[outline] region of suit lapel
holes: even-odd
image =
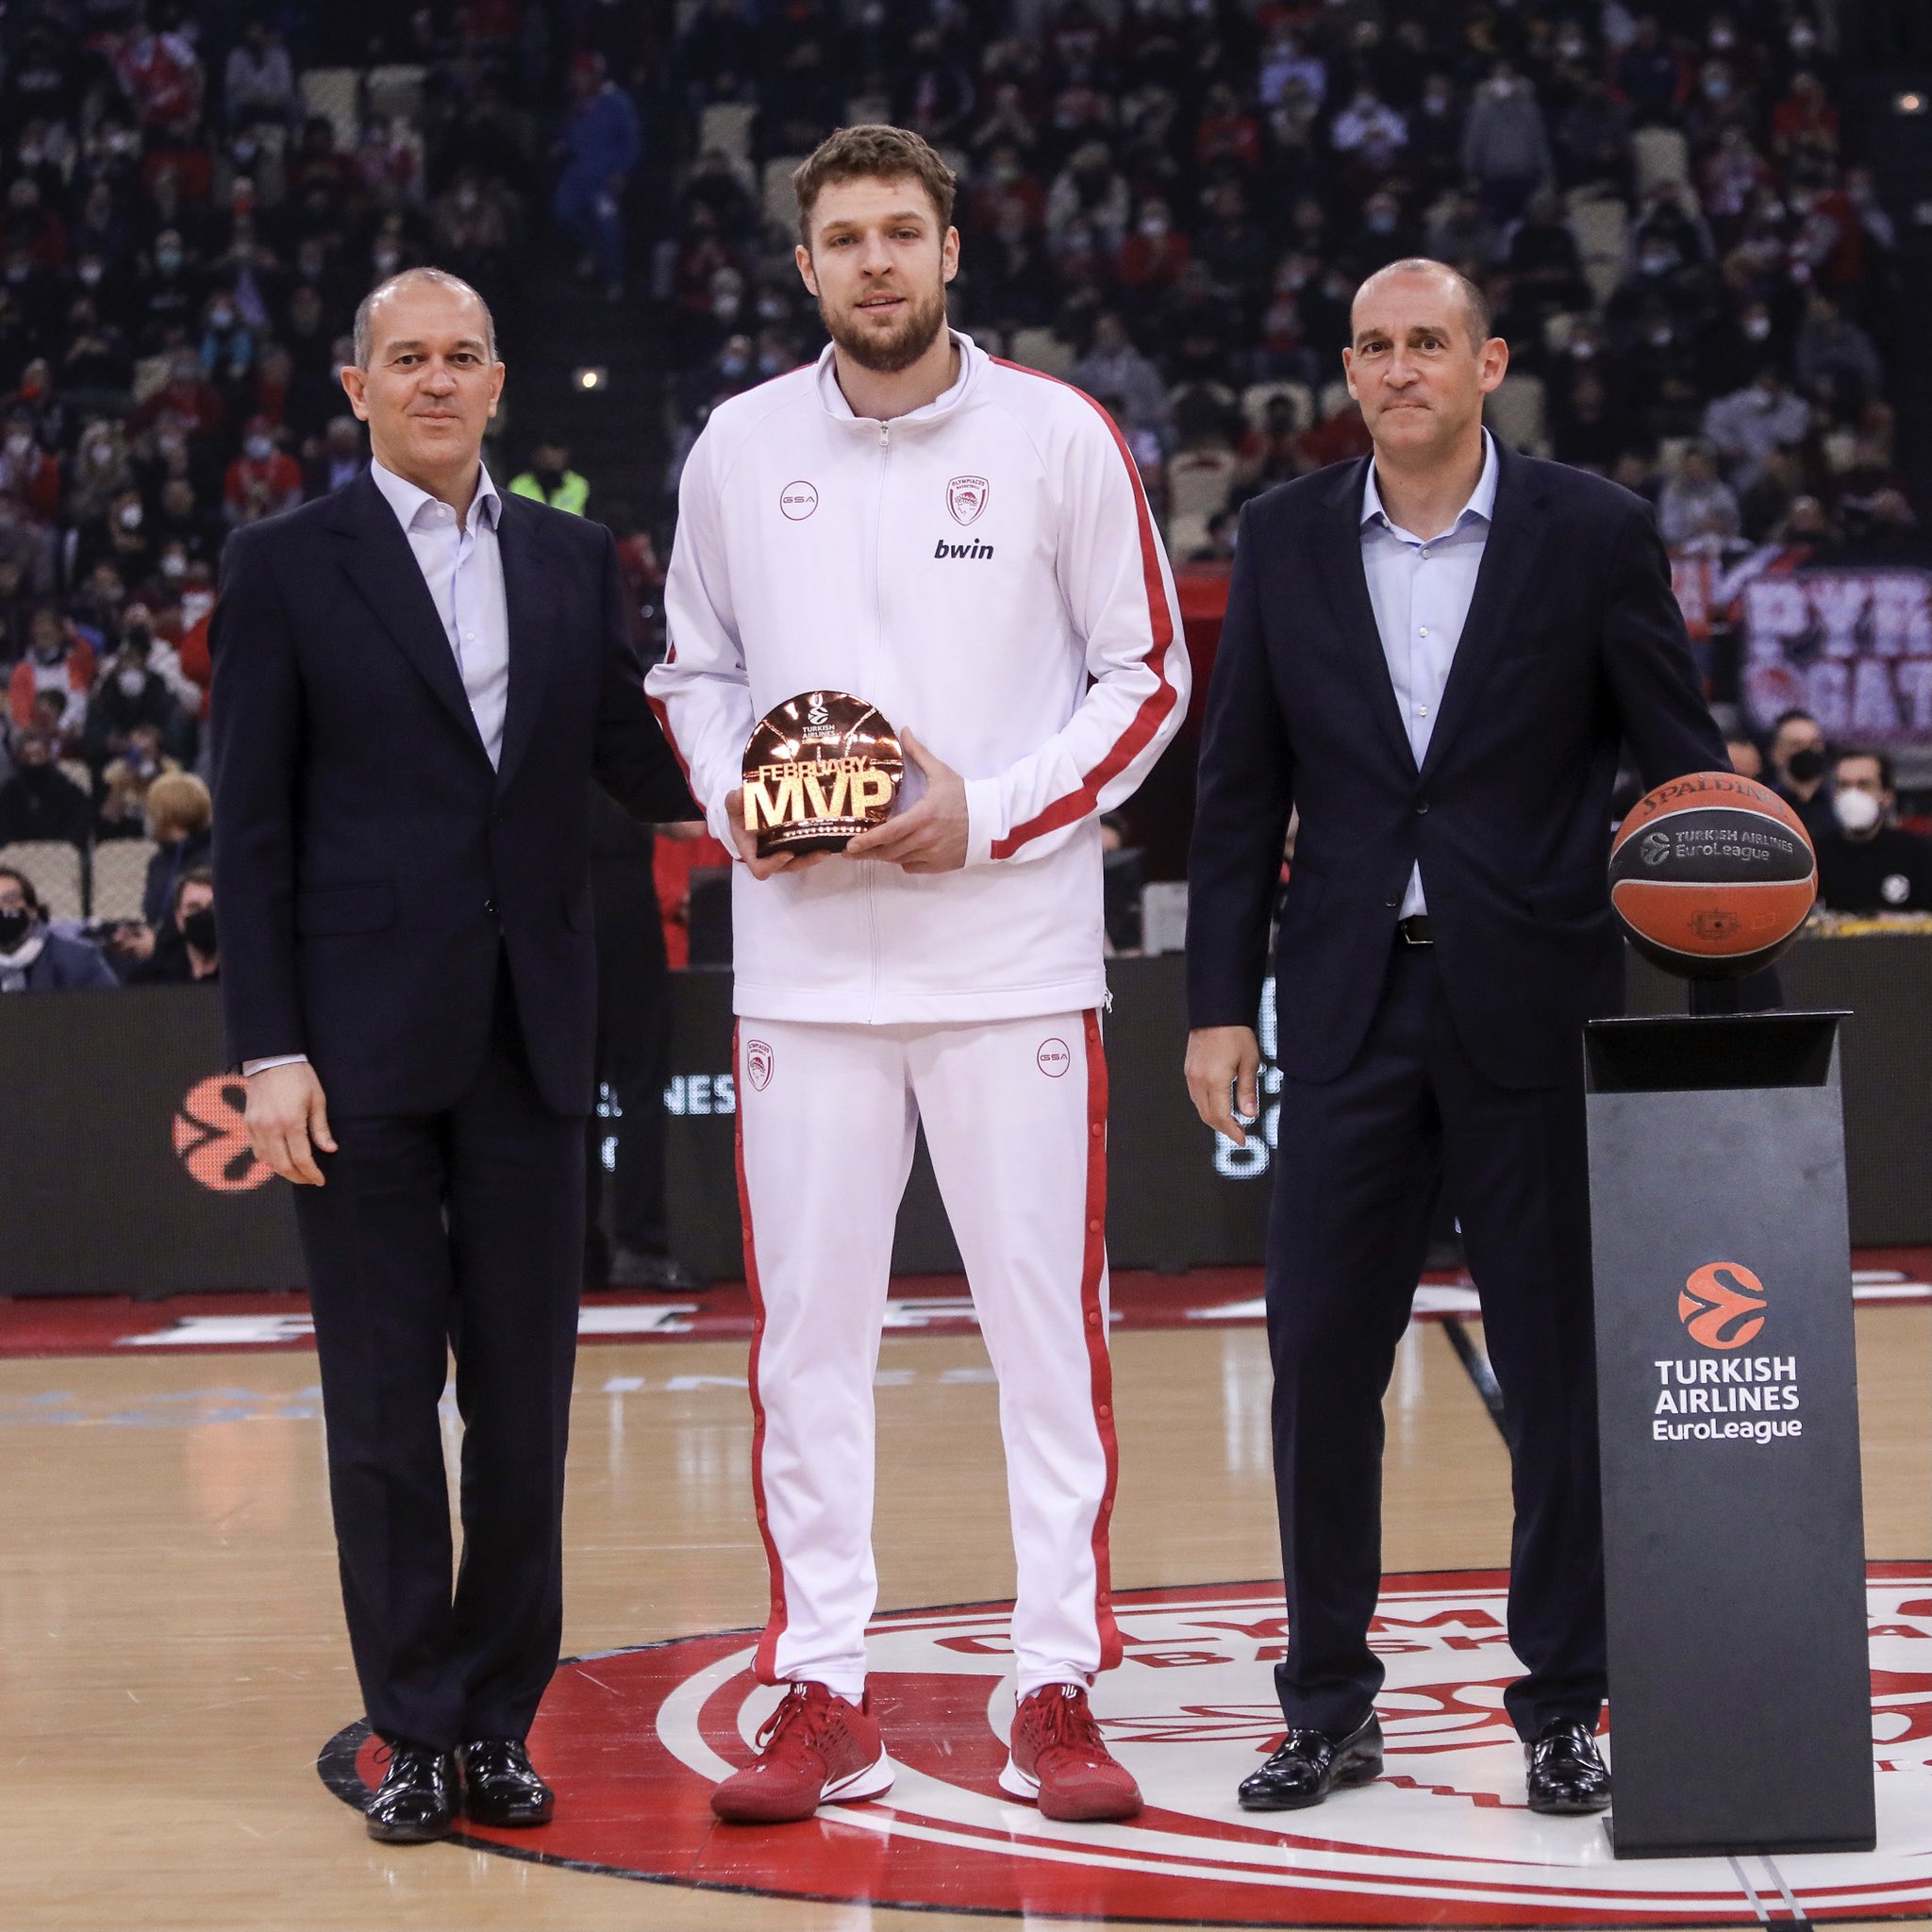
[[[1391,679],[1367,585],[1361,552],[1360,514],[1369,458],[1349,465],[1326,498],[1324,538],[1317,547],[1321,573],[1345,651],[1361,680],[1371,708],[1402,765],[1411,772],[1416,766]]]
[[[499,550],[504,572],[508,638],[508,685],[504,734],[497,777],[499,790],[508,786],[534,735],[554,646],[549,606],[543,591],[549,553],[541,527],[542,520],[523,498],[504,491],[498,529]]]
[[[1426,778],[1440,768],[1451,743],[1475,706],[1481,689],[1509,633],[1515,607],[1542,552],[1543,512],[1521,460],[1497,442],[1499,472],[1494,511],[1471,604],[1441,698],[1438,720],[1421,770]]]
[[[408,539],[392,509],[366,471],[341,493],[341,511],[332,525],[355,541],[344,548],[342,565],[358,592],[458,724],[479,755],[487,758],[449,640]]]

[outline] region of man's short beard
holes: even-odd
[[[946,291],[941,284],[927,303],[912,305],[900,327],[885,338],[868,331],[846,328],[823,297],[819,300],[822,319],[835,344],[861,367],[877,374],[895,374],[912,365],[928,350],[947,323]]]

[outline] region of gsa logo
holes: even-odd
[[[1700,1266],[1688,1278],[1678,1303],[1679,1317],[1692,1340],[1710,1349],[1727,1351],[1741,1347],[1755,1339],[1763,1328],[1767,1291],[1753,1272],[1738,1263],[1720,1261]]]

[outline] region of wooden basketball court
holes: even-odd
[[[313,1356],[303,1349],[107,1352],[0,1361],[8,1479],[0,1493],[0,1687],[4,1687],[6,1854],[0,1861],[0,1926],[119,1928],[736,1928],[838,1932],[1048,1922],[869,1905],[866,1830],[812,1826],[816,1901],[634,1881],[452,1845],[381,1848],[317,1774],[318,1753],[360,1713],[338,1605]],[[586,1656],[752,1624],[766,1602],[765,1565],[751,1509],[743,1341],[685,1339],[585,1346],[579,1357],[570,1497],[566,1653]],[[1268,1371],[1261,1329],[1240,1322],[1123,1332],[1115,1339],[1122,1475],[1113,1541],[1114,1584],[1122,1593],[1271,1578],[1277,1571],[1267,1428]],[[878,1550],[884,1610],[1007,1598],[1013,1587],[991,1374],[975,1335],[889,1334],[881,1357]],[[1390,1573],[1491,1572],[1507,1562],[1507,1460],[1491,1418],[1440,1321],[1411,1326],[1390,1395],[1385,1567]],[[1858,1322],[1869,1556],[1922,1562],[1932,1549],[1931,1306],[1861,1307]],[[618,1727],[611,1772],[636,1807],[604,1826],[614,1846],[649,1838],[668,1799],[643,1774],[624,1785],[630,1734]],[[1233,1784],[1257,1759],[1254,1738],[1214,1746],[1205,1774]],[[1103,1720],[1159,1674],[1129,1663],[1096,1693]],[[727,1841],[707,1844],[710,1884],[758,1883],[721,1828]],[[1264,1707],[1271,1689],[1259,1667],[1241,1694]],[[1408,1912],[1482,1924],[1480,1911]],[[1357,1921],[1391,1917],[1369,1900]],[[1773,1922],[1788,1917],[1766,1880]]]

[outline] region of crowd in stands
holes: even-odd
[[[823,332],[792,263],[791,167],[839,123],[890,119],[924,132],[958,169],[963,251],[954,318],[989,346],[1080,383],[1122,424],[1179,563],[1225,563],[1247,495],[1367,447],[1338,372],[1352,289],[1381,262],[1422,252],[1457,262],[1483,285],[1512,358],[1491,422],[1508,441],[1610,474],[1655,501],[1667,541],[1712,584],[1768,548],[1791,560],[1925,561],[1885,393],[1897,237],[1867,173],[1846,157],[1832,56],[1806,0],[1524,6],[1324,0],[703,0],[679,8],[545,8],[531,0],[445,0],[384,15],[382,58],[306,46],[325,26],[301,8],[35,0],[0,19],[0,991],[29,972],[4,944],[17,874],[48,935],[94,944],[116,979],[208,976],[205,820],[206,626],[225,534],[341,485],[368,460],[337,379],[357,299],[394,268],[432,260],[477,283],[513,342],[531,262],[558,236],[582,278],[634,309],[666,356],[670,462],[662,474],[585,479],[560,446],[538,446],[513,486],[576,510],[629,496],[623,554],[641,602],[656,593],[678,465],[715,402],[816,355]],[[1724,641],[1721,600],[1692,626]]]
[[[1692,627],[1720,701],[1739,697],[1724,585],[1768,563],[1932,562],[1898,462],[1884,377],[1892,331],[1897,236],[1869,172],[1845,154],[1833,58],[1807,0],[1692,0],[1668,7],[1592,0],[1555,8],[1158,0],[947,0],[898,8],[701,0],[671,50],[676,99],[692,139],[653,281],[677,362],[672,477],[715,403],[815,355],[824,337],[794,271],[790,171],[839,120],[889,119],[923,132],[957,170],[962,252],[952,319],[989,347],[1072,380],[1107,405],[1125,432],[1179,564],[1225,565],[1247,496],[1370,447],[1340,367],[1353,289],[1384,262],[1423,254],[1456,263],[1482,287],[1511,361],[1490,421],[1511,443],[1610,475],[1652,501],[1696,607]]]
[[[813,353],[819,337],[792,272],[785,175],[818,128],[863,114],[918,127],[958,169],[963,255],[954,316],[991,345],[1073,379],[1109,406],[1127,431],[1180,558],[1227,556],[1238,504],[1257,490],[1367,448],[1363,427],[1339,379],[1351,291],[1382,262],[1422,253],[1455,262],[1483,286],[1512,355],[1492,418],[1509,440],[1615,476],[1657,502],[1671,543],[1720,555],[1766,541],[1916,554],[1917,523],[1895,461],[1882,374],[1896,236],[1866,171],[1844,160],[1830,58],[1802,0],[1636,8],[1616,1],[1565,8],[1255,4],[972,5],[837,9],[704,0],[673,50],[680,96],[700,141],[657,273],[684,369],[677,394],[687,445],[710,404]]]
[[[638,139],[636,109],[589,53],[569,71],[568,108],[545,114],[531,56],[542,9],[484,3],[397,10],[386,64],[308,73],[277,24],[314,38],[326,25],[302,9],[42,0],[0,16],[0,986],[197,979],[216,973],[203,738],[209,668],[206,628],[225,534],[339,487],[367,463],[366,441],[339,387],[356,302],[375,281],[407,264],[431,260],[470,277],[506,319],[516,311],[520,266],[545,194],[607,283],[624,274],[609,218]],[[30,919],[29,959],[5,942],[21,915]],[[572,51],[551,42],[551,67],[564,72]]]

